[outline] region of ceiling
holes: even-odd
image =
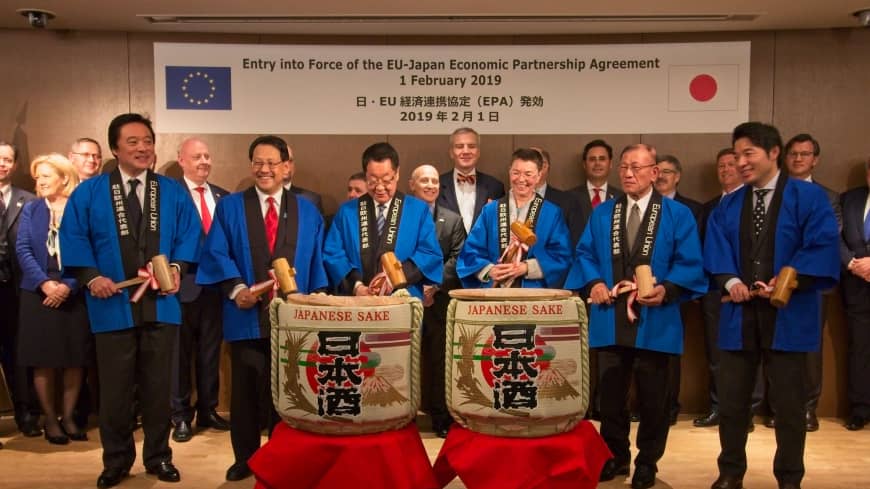
[[[27,20],[15,11],[22,8],[46,9],[58,15],[48,23],[48,30],[95,30],[145,32],[196,32],[318,35],[425,35],[449,36],[579,34],[769,30],[856,27],[860,24],[852,14],[865,8],[870,9],[870,0],[716,0],[708,2],[672,0],[597,1],[537,0],[533,2],[520,0],[419,0],[412,2],[381,0],[326,0],[292,4],[286,0],[251,0],[244,2],[225,0],[159,0],[128,2],[112,0],[0,0],[0,28],[30,28]],[[165,17],[184,16],[224,18],[203,23],[155,23],[146,19],[148,15]],[[688,15],[693,18],[673,18]]]

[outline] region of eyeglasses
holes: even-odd
[[[799,157],[802,158],[809,158],[815,155],[813,154],[815,153],[808,151],[805,151],[801,152],[790,152],[786,155],[790,158],[795,159]]]
[[[633,166],[625,165],[619,165],[618,169],[620,173],[625,173],[630,170],[634,175],[643,169],[655,166],[655,164],[649,164],[647,165],[631,165]]]
[[[258,170],[262,169],[264,166],[268,166],[268,169],[273,170],[286,162],[283,161],[251,161],[251,165],[253,169]]]
[[[101,154],[93,153],[73,152],[71,153],[79,156],[85,159],[93,158],[95,160],[101,160]]]
[[[367,178],[366,182],[368,187],[373,188],[380,186],[387,188],[391,186],[396,183],[396,176],[395,175],[385,178]]]

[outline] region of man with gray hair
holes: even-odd
[[[484,205],[490,201],[503,197],[505,193],[503,184],[498,179],[477,170],[477,165],[480,158],[480,136],[473,128],[464,127],[456,130],[450,135],[450,144],[449,155],[454,164],[454,169],[440,175],[440,190],[439,203],[444,207],[461,215],[466,231],[469,232],[473,224],[479,216]]]

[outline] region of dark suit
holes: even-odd
[[[671,419],[674,419],[678,414],[681,408],[679,401],[680,384],[681,374],[681,356],[675,355],[669,359],[668,372],[669,406]],[[696,222],[697,227],[700,233],[703,210],[703,205],[695,200],[688,198],[676,191],[673,200],[682,204],[689,208]],[[687,324],[686,309],[693,301],[681,304],[681,315],[683,324]]]
[[[10,187],[11,191],[5,215],[0,217],[0,240],[4,243],[1,247],[4,252],[0,257],[0,301],[3,305],[3,311],[0,315],[0,357],[15,411],[15,418],[19,425],[31,413],[38,415],[39,411],[35,398],[32,394],[32,373],[30,369],[18,367],[16,351],[18,328],[18,289],[22,275],[15,251],[17,239],[20,212],[25,203],[37,199],[35,195],[15,187]]]
[[[577,195],[572,192],[559,189],[548,184],[543,195],[544,199],[553,203],[561,209],[570,233],[570,231],[579,225],[577,210],[580,204],[577,201]],[[576,245],[576,242],[572,241],[571,246]]]
[[[456,272],[456,260],[467,236],[461,216],[453,211],[436,205],[434,209],[434,218],[437,238],[444,258],[444,268],[442,285],[434,297],[434,303],[424,309],[422,347],[422,391],[425,409],[432,416],[433,426],[436,430],[446,428],[451,421],[445,398],[445,363],[446,317],[447,309],[450,299],[448,294],[449,290],[461,287]]]
[[[476,171],[475,196],[475,203],[472,223],[477,220],[484,205],[490,201],[499,199],[505,195],[505,191],[503,183],[497,179],[480,171]],[[457,199],[455,177],[455,169],[440,175],[440,190],[437,202],[438,205],[461,215]],[[469,225],[466,229],[470,229]]]
[[[322,200],[321,195],[317,193],[292,184],[288,190],[296,194],[305,198],[314,204],[321,216],[325,213],[322,206]],[[285,184],[285,189],[287,188]]]
[[[864,186],[844,192],[840,201],[843,221],[840,246],[840,253],[843,270],[841,274],[841,282],[847,325],[849,332],[849,375],[848,394],[850,406],[850,415],[870,419],[870,352],[870,283],[845,268],[853,258],[861,258],[870,256],[870,241],[866,240],[864,234],[864,210],[868,194],[868,187]]]
[[[573,222],[568,223],[572,241],[572,245],[576,247],[592,213],[592,207],[591,198],[588,189],[586,182],[568,191],[572,196],[574,201],[578,206],[574,213]],[[625,194],[622,190],[608,183],[606,194],[603,198],[602,201],[618,198]]]
[[[182,310],[182,323],[178,330],[172,377],[173,381],[171,402],[172,406],[172,421],[176,423],[183,420],[192,423],[194,412],[190,405],[191,395],[191,360],[195,358],[195,377],[197,397],[196,408],[197,412],[204,415],[215,409],[218,403],[220,354],[222,337],[222,319],[220,290],[216,287],[201,287],[195,283],[196,274],[193,268],[182,279],[178,295]],[[216,205],[220,198],[230,194],[227,190],[209,183],[209,187]],[[194,204],[201,216],[200,201],[194,198]],[[187,182],[182,178],[179,183],[187,189]],[[200,241],[205,239],[204,233]]]

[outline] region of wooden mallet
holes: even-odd
[[[175,285],[170,265],[166,256],[162,254],[153,256],[150,262],[152,267],[152,273],[158,284],[161,292],[167,292],[173,289]],[[133,278],[125,280],[115,284],[118,289],[141,284],[148,280],[146,277],[137,276]]]
[[[408,284],[401,263],[396,256],[394,252],[385,252],[380,259],[381,265],[394,290],[407,287]]]
[[[777,308],[782,308],[786,306],[790,300],[793,290],[798,286],[798,273],[796,269],[790,266],[783,266],[780,271],[770,297],[770,301],[773,306]]]

